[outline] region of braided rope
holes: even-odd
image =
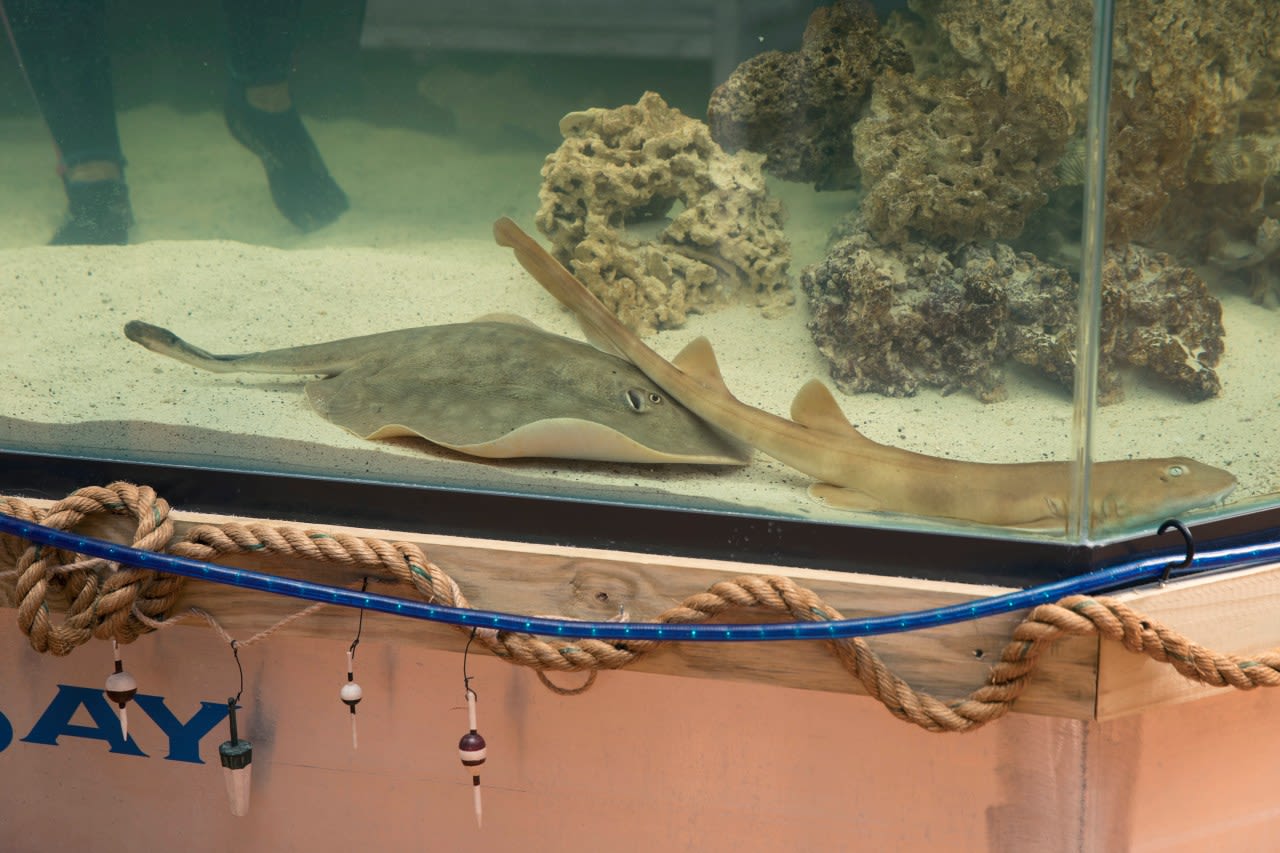
[[[958,701],[946,702],[912,687],[890,669],[862,638],[826,640],[825,645],[866,691],[899,718],[933,732],[968,732],[1005,715],[1026,688],[1043,652],[1065,637],[1097,635],[1172,667],[1187,678],[1211,686],[1241,689],[1280,686],[1280,649],[1245,658],[1212,651],[1112,598],[1077,595],[1032,609],[1016,627],[983,684]],[[16,499],[0,500],[0,511],[66,530],[94,513],[128,514],[139,520],[135,546],[205,561],[232,554],[265,553],[340,564],[364,573],[385,575],[410,585],[427,600],[462,609],[471,606],[456,582],[412,544],[257,523],[194,526],[181,541],[173,541],[167,504],[147,488],[117,482],[107,487],[82,489],[42,513]],[[184,580],[116,565],[32,546],[20,552],[0,535],[0,556],[18,553],[15,569],[0,576],[15,575],[20,627],[38,650],[63,655],[92,636],[129,642],[144,632],[191,615],[203,616],[221,632],[211,615],[195,608],[177,617],[167,617]],[[650,640],[607,641],[587,639],[553,642],[539,636],[487,629],[471,629],[492,654],[538,671],[541,681],[555,692],[571,696],[590,687],[599,670],[624,668],[661,644]],[[761,610],[799,621],[839,620],[844,616],[812,591],[785,577],[745,575],[716,583],[661,614],[655,621],[676,624],[702,623],[729,610]],[[546,671],[589,671],[588,681],[580,688],[558,688],[546,677]],[[69,602],[63,625],[50,623],[46,597],[59,589]],[[314,604],[258,634],[250,643],[319,608]]]
[[[150,630],[133,615],[135,611],[153,617],[168,612],[184,585],[185,578],[134,568],[123,568],[112,562],[98,559],[74,560],[74,555],[32,544],[19,555],[11,573],[16,579],[12,594],[18,610],[18,624],[36,650],[62,656],[94,637],[128,643]],[[70,530],[92,515],[112,514],[133,517],[137,525],[132,547],[161,552],[174,536],[167,503],[150,489],[119,482],[105,488],[83,488],[41,512],[11,498],[0,503],[1,511],[56,529]],[[48,598],[61,596],[67,603],[63,622],[57,625],[49,616]],[[6,546],[5,553],[12,553],[12,546]]]

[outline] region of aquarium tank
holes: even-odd
[[[1259,524],[1275,506],[1280,444],[1275,338],[1280,312],[1280,3],[1240,0],[906,0],[902,2],[511,0],[66,3],[0,0],[9,44],[0,62],[0,297],[3,307],[0,489],[49,497],[113,478],[149,482],[181,508],[824,565],[909,548],[918,540],[965,548],[1100,546],[1152,534],[1161,522]]]

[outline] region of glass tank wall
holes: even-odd
[[[1116,0],[1109,119],[1089,146],[1092,4],[1086,0],[918,0],[883,2],[507,0],[136,3],[1,1],[12,42],[0,69],[0,301],[3,308],[0,450],[309,477],[996,537],[1067,537],[1081,442],[1073,418],[1080,279],[1099,286],[1098,368],[1086,534],[1096,541],[1148,529],[1173,514],[1189,521],[1269,506],[1280,471],[1274,336],[1280,266],[1280,4],[1245,0]],[[1106,195],[1100,278],[1089,273],[1085,234],[1091,154],[1105,150]]]

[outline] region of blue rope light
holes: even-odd
[[[1063,597],[1118,589],[1161,578],[1169,570],[1170,554],[1146,556],[1070,578],[1004,594],[931,609],[886,616],[807,622],[709,625],[575,621],[446,606],[347,589],[152,552],[39,525],[0,513],[0,531],[41,545],[79,553],[135,567],[301,599],[472,628],[485,628],[569,639],[642,640],[693,642],[725,642],[839,639],[907,632],[1003,614],[1057,601]],[[1217,547],[1199,552],[1190,565],[1173,569],[1171,578],[1244,568],[1280,560],[1280,541],[1273,538],[1277,531],[1270,530],[1219,542]]]

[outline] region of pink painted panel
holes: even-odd
[[[224,721],[197,742],[202,765],[168,757],[171,740],[141,706],[130,706],[130,731],[144,756],[115,754],[86,704],[111,670],[110,647],[98,642],[60,659],[37,655],[16,632],[0,644],[0,844],[5,851],[184,849],[292,850],[453,849],[550,851],[687,849],[740,851],[757,849],[1004,850],[1202,850],[1212,844],[1242,851],[1280,831],[1280,736],[1270,721],[1280,708],[1280,694],[1232,695],[1101,725],[1014,715],[974,734],[939,736],[912,729],[867,698],[632,673],[603,673],[594,689],[576,698],[546,691],[531,673],[482,656],[470,662],[489,759],[482,769],[485,824],[476,830],[469,781],[455,751],[466,726],[460,655],[362,642],[355,673],[366,694],[358,710],[359,750],[351,750],[348,711],[337,696],[345,677],[345,643],[276,637],[241,651],[246,677],[240,730],[255,743],[252,810],[246,818],[229,815],[216,747],[227,735]],[[205,703],[223,703],[239,684],[231,653],[209,631],[184,628],[149,636],[124,649],[125,663],[147,693],[184,723]]]

